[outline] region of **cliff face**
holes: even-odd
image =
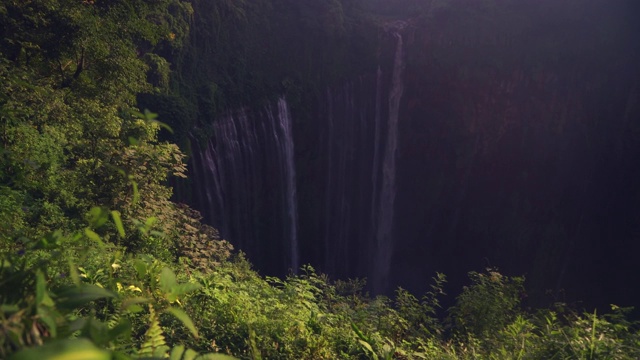
[[[638,226],[638,135],[638,51],[620,6],[603,7],[603,2],[548,4],[509,5],[506,1],[496,8],[483,7],[477,2],[458,1],[452,6],[430,12],[428,17],[410,19],[402,32],[406,50],[402,97],[399,112],[393,208],[390,212],[392,247],[381,251],[377,238],[382,221],[370,212],[379,210],[384,167],[379,159],[388,147],[386,122],[380,127],[380,116],[388,116],[392,81],[391,57],[396,43],[381,29],[379,58],[382,68],[377,84],[371,74],[366,85],[346,85],[328,90],[329,96],[316,99],[313,121],[298,125],[301,147],[301,191],[300,224],[304,262],[311,262],[334,276],[363,276],[374,282],[381,267],[388,273],[387,286],[374,285],[373,289],[387,291],[398,285],[421,292],[436,271],[447,273],[454,285],[461,285],[468,271],[495,266],[510,274],[526,274],[533,301],[585,299],[605,307],[611,300],[630,305],[639,295],[629,293],[623,283],[640,275],[632,266]],[[388,264],[375,255],[382,251],[392,257]]]
[[[389,292],[398,285],[420,293],[436,271],[447,273],[454,288],[464,283],[466,272],[494,266],[511,275],[525,274],[533,301],[588,299],[590,305],[632,305],[640,296],[627,290],[626,284],[640,280],[640,273],[634,269],[634,254],[638,251],[640,156],[640,65],[633,21],[628,21],[629,8],[601,1],[524,2],[459,0],[433,3],[418,16],[399,22],[381,21],[376,59],[365,59],[366,70],[332,86],[287,88],[295,83],[283,82],[288,98],[279,104],[292,111],[286,117],[293,129],[293,138],[283,141],[274,125],[275,104],[249,106],[257,116],[213,116],[215,135],[207,151],[194,150],[194,186],[201,194],[197,206],[267,274],[282,275],[295,264],[310,263],[335,278],[367,277],[375,292]],[[214,162],[239,176],[226,175],[222,183],[205,174]],[[295,155],[292,160],[283,144],[291,140]],[[208,201],[206,193],[212,191],[225,201]],[[238,132],[226,137],[223,126]]]
[[[374,292],[382,293],[389,289],[392,257],[396,241],[393,231],[396,206],[400,115],[404,88],[405,55],[404,34],[405,22],[389,22],[380,32],[380,50],[377,72],[357,77],[341,86],[329,87],[315,98],[306,100],[310,107],[293,113],[308,120],[298,122],[296,139],[300,142],[298,162],[300,191],[300,237],[306,240],[301,245],[303,262],[310,262],[336,278],[367,277]]]
[[[494,265],[511,274],[526,274],[532,294],[539,301],[547,288],[555,292],[566,290],[570,299],[589,299],[602,305],[613,299],[629,305],[639,296],[630,294],[623,283],[640,277],[640,273],[633,269],[633,253],[637,251],[638,181],[638,84],[637,48],[616,7],[600,7],[604,4],[590,1],[583,9],[550,5],[521,8],[503,7],[498,18],[493,10],[476,8],[474,16],[446,9],[421,25],[417,23],[409,37],[405,98],[400,123],[398,193],[395,234],[397,240],[393,272],[400,284],[415,289],[435,271],[444,271],[458,281],[466,271]]]

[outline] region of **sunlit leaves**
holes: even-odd
[[[187,328],[195,338],[198,338],[198,332],[193,322],[189,316],[182,309],[175,307],[171,307],[166,310],[166,312],[172,315],[182,322]]]
[[[57,292],[58,299],[57,300],[57,304],[60,308],[73,309],[78,308],[85,305],[89,302],[99,299],[116,297],[116,294],[99,286],[91,284],[81,284],[63,288]]]
[[[144,109],[144,112],[132,111],[132,115],[136,118],[144,120],[146,123],[160,127],[165,129],[171,133],[173,133],[173,130],[166,124],[162,122],[157,120],[158,115],[155,113],[150,112],[148,109]]]
[[[46,282],[44,274],[40,269],[36,273],[36,305],[42,305],[51,307],[54,306],[53,300],[50,297],[46,288]]]
[[[93,228],[99,228],[105,224],[108,220],[108,216],[109,212],[105,208],[101,207],[92,207],[89,213],[89,225]]]
[[[25,197],[10,207],[13,219],[2,233],[15,233],[27,225],[21,218],[27,218],[35,225],[26,229],[27,235],[40,236],[56,225],[76,229],[82,222],[79,215],[97,204],[108,207],[129,218],[144,218],[151,214],[140,214],[139,202],[142,195],[148,194],[150,201],[169,199],[170,191],[163,185],[168,173],[181,173],[171,169],[176,166],[174,159],[162,161],[167,146],[157,144],[158,129],[169,128],[146,110],[141,119],[134,116],[136,94],[152,89],[147,80],[147,66],[140,56],[153,50],[153,46],[174,34],[174,41],[181,41],[188,25],[184,10],[189,7],[176,0],[166,0],[150,3],[143,1],[86,2],[67,0],[48,0],[43,2],[27,2],[11,1],[3,3],[3,9],[11,9],[0,14],[6,37],[0,40],[0,79],[3,85],[0,91],[0,134],[4,145],[0,159],[0,179],[14,189],[37,195]],[[136,234],[131,224],[113,217],[118,238],[126,241]],[[167,60],[150,53],[148,57],[168,69]],[[139,149],[127,153],[127,139]],[[89,228],[93,232],[102,225],[93,221]],[[95,234],[87,231],[86,236],[97,242]],[[117,237],[105,236],[102,240],[115,240]],[[125,171],[125,177],[119,176],[119,169]],[[148,159],[153,160],[146,164],[139,164]]]
[[[108,352],[97,347],[90,341],[86,339],[66,339],[62,340],[57,340],[42,346],[28,349],[17,353],[9,358],[11,360],[32,360],[34,359],[45,360],[110,360],[112,355]]]
[[[120,216],[120,212],[113,210],[111,213],[112,217],[117,229],[120,236],[120,237],[124,238],[125,236],[125,232],[123,224]]]
[[[178,284],[176,277],[172,270],[166,267],[161,270],[159,277],[159,287],[163,292],[166,299],[171,303],[179,301],[180,297],[188,293],[192,292],[201,286],[196,283],[186,283]]]
[[[139,297],[132,297],[123,301],[121,307],[122,310],[132,313],[137,313],[143,311],[141,304],[147,303],[151,301],[150,299]],[[142,292],[142,290],[136,287],[130,286],[129,290],[135,291]]]
[[[97,233],[92,230],[88,228],[84,228],[84,233],[87,237],[88,238],[93,241],[97,244],[101,246],[104,246],[104,244],[101,238]]]
[[[0,4],[0,84],[1,182],[0,214],[3,219],[0,254],[9,256],[0,269],[1,307],[0,320],[0,358],[25,346],[45,345],[15,354],[15,358],[70,359],[103,359],[117,354],[105,350],[126,347],[125,354],[135,354],[135,339],[124,340],[134,327],[152,336],[148,340],[160,339],[164,330],[157,317],[151,317],[148,325],[129,320],[155,308],[164,317],[171,315],[197,336],[193,322],[179,306],[182,299],[198,288],[197,284],[177,280],[173,273],[151,257],[136,262],[123,255],[123,244],[130,251],[142,250],[167,260],[173,259],[171,239],[165,235],[181,221],[181,214],[169,200],[172,191],[164,185],[169,174],[185,176],[184,156],[175,145],[159,144],[157,136],[161,129],[172,130],[148,110],[138,114],[135,104],[136,94],[154,88],[147,81],[147,64],[141,59],[157,45],[177,46],[186,35],[190,5],[177,0],[141,1],[82,1],[66,0],[20,1],[8,0]],[[150,54],[159,76],[157,86],[167,86],[169,63],[160,56]],[[166,356],[167,348],[160,346],[152,348],[151,355]],[[192,359],[195,351],[187,350],[179,354]]]

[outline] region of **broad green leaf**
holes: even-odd
[[[164,267],[161,272],[159,280],[160,289],[166,294],[171,293],[173,288],[177,285],[176,277],[173,271],[167,267]]]
[[[161,128],[163,128],[170,132],[172,135],[174,132],[170,126],[163,122],[155,120],[150,120],[149,122],[157,125]]]
[[[135,145],[139,145],[140,141],[136,138],[131,136],[128,137],[129,144],[135,146]]]
[[[132,306],[128,307],[126,311],[133,314],[134,313],[139,313],[143,311],[145,309],[139,305],[130,305]]]
[[[42,346],[30,348],[20,351],[10,356],[8,360],[96,360],[111,360],[110,353],[95,346],[92,342],[87,339],[65,339],[63,340],[54,340]]]
[[[69,309],[75,309],[91,301],[103,298],[112,298],[116,296],[114,293],[101,287],[91,284],[83,284],[79,286],[73,286],[65,288],[58,292],[59,299],[58,303],[59,307]]]
[[[200,285],[196,283],[184,283],[182,284],[174,285],[171,289],[171,294],[172,294],[179,297],[186,294],[201,288],[201,285]]]
[[[158,118],[158,114],[152,112],[147,109],[144,109],[144,113],[142,113],[135,111],[134,110],[133,115],[136,117],[144,120],[149,123],[158,125],[160,127],[165,129],[171,133],[173,134],[174,133],[171,127],[168,125],[160,121],[154,119]]]
[[[367,341],[369,340],[361,331],[357,326],[356,324],[352,323],[351,322],[351,326],[354,331],[359,338],[365,341]]]
[[[70,277],[75,285],[80,285],[81,281],[80,280],[79,272],[77,267],[72,259],[69,259],[68,261]]]
[[[99,207],[92,207],[92,208],[89,213],[90,217],[89,222],[90,226],[94,228],[98,228],[105,224],[106,223],[108,219],[108,215],[107,211],[103,208]]]
[[[170,355],[170,360],[182,360],[182,356],[185,350],[185,347],[182,345],[178,345],[173,348]]]
[[[145,108],[144,111],[144,115],[145,119],[149,121],[149,120],[153,120],[157,118],[158,116],[158,114],[156,113],[154,113],[149,110]]]
[[[96,345],[103,346],[107,345],[110,340],[109,331],[107,324],[97,319],[91,317],[88,318],[84,328],[82,330],[82,334],[86,337],[90,338]]]
[[[98,244],[101,248],[104,247],[104,244],[100,236],[89,228],[85,228],[84,231],[85,235],[90,239],[98,243]]]
[[[40,270],[37,270],[36,275],[36,303],[39,305],[54,306],[54,302],[50,297],[46,289],[46,281],[44,277],[44,273]]]
[[[119,211],[113,210],[111,213],[112,217],[117,229],[120,236],[120,237],[124,238],[125,236],[125,232]]]
[[[155,119],[159,116],[157,114],[152,112],[147,109],[145,109],[141,112],[134,110],[131,111],[132,115],[136,118],[141,119],[146,121],[150,121]]]
[[[158,220],[157,217],[148,217],[145,222],[145,226],[147,230],[151,229],[153,226],[157,221]]]
[[[360,339],[358,340],[363,347],[371,353],[373,359],[376,360],[378,359],[378,357],[376,353],[374,351],[371,345],[367,342],[363,340]]]
[[[40,246],[44,249],[54,249],[59,247],[62,239],[63,239],[63,235],[61,231],[59,230],[55,230],[57,231],[50,232],[45,235],[37,246],[39,245]]]
[[[190,317],[181,309],[173,307],[171,307],[166,310],[166,312],[171,314],[174,316],[184,324],[190,331],[194,336],[195,338],[199,338],[198,332]]]
[[[187,349],[184,355],[182,360],[194,360],[198,355],[199,354],[195,351],[191,349]]]
[[[140,297],[133,297],[135,298],[130,298],[123,301],[121,307],[122,310],[130,312],[138,312],[142,310],[142,308],[138,305],[140,304],[149,302],[149,299],[144,298]]]
[[[134,261],[134,267],[137,273],[139,279],[143,279],[145,276],[147,272],[147,264],[142,260],[138,259]]]
[[[51,334],[51,336],[55,338],[57,335],[56,312],[52,311],[45,307],[37,306],[37,313],[41,321],[45,323],[48,329]]]

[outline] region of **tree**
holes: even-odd
[[[154,85],[166,87],[166,82],[157,80],[158,73],[167,72],[166,60],[152,52],[170,49],[182,42],[188,30],[189,4],[178,0],[139,1],[90,1],[56,0],[26,1],[9,0],[0,4],[0,78],[4,86],[0,90],[0,135],[3,145],[0,161],[0,215],[13,220],[2,229],[4,240],[18,236],[38,237],[55,228],[77,229],[84,220],[83,216],[90,207],[97,204],[130,213],[133,218],[144,215],[140,205],[134,206],[133,183],[137,183],[137,191],[158,204],[153,210],[161,213],[164,207],[170,207],[171,190],[163,184],[170,173],[184,175],[183,155],[176,146],[158,142],[157,137],[160,128],[155,120],[137,116],[136,95],[142,92],[154,92]],[[156,64],[164,64],[163,70]]]

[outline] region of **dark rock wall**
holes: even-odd
[[[584,299],[590,304],[605,306],[613,301],[632,306],[640,297],[628,288],[628,283],[640,281],[640,272],[632,265],[638,249],[638,139],[634,129],[638,126],[638,57],[627,28],[596,28],[594,9],[588,9],[575,21],[560,9],[534,8],[531,16],[550,11],[547,22],[533,21],[517,26],[509,22],[522,13],[516,10],[504,22],[492,21],[492,26],[444,13],[427,24],[414,27],[406,74],[405,105],[402,112],[396,221],[397,238],[393,273],[398,283],[413,290],[424,288],[426,280],[436,271],[446,272],[456,286],[462,282],[466,272],[493,265],[510,274],[525,274],[533,302]],[[460,31],[459,24],[466,24],[468,28]]]
[[[452,290],[464,285],[467,272],[493,266],[510,275],[526,275],[531,304],[582,299],[588,305],[606,306],[611,302],[625,306],[640,303],[640,294],[629,285],[640,281],[640,271],[635,265],[640,248],[640,80],[637,33],[624,6],[603,7],[605,2],[497,2],[500,6],[487,6],[488,2],[457,0],[411,19],[401,33],[405,49],[395,168],[395,203],[391,211],[393,243],[386,284],[375,290],[388,293],[397,285],[418,293],[423,292],[436,271],[448,274]],[[382,25],[379,36],[378,73],[354,74],[352,79],[320,91],[299,93],[291,108],[296,156],[298,253],[300,264],[309,263],[334,278],[365,277],[379,284],[381,252],[376,244],[384,154],[387,144],[389,105],[397,38]],[[236,242],[265,274],[284,275],[291,264],[291,249],[286,240],[286,218],[281,191],[287,191],[281,169],[282,156],[270,159],[269,140],[255,140],[255,155],[259,169],[243,168],[241,177],[258,177],[251,180],[229,179],[225,195],[231,202],[245,201],[249,213],[228,202],[225,209],[201,202],[199,206],[215,225],[219,216],[235,223],[236,230],[221,228],[223,235],[234,242],[233,236],[250,239]],[[196,189],[209,187],[202,156],[197,150],[193,157]]]

